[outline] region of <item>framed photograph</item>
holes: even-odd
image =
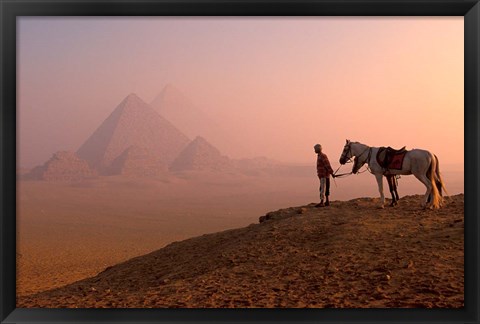
[[[333,323],[378,322],[479,323],[478,159],[480,12],[479,1],[341,1],[154,1],[19,1],[1,1],[1,176],[2,180],[0,242],[0,323],[252,322]]]

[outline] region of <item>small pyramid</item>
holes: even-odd
[[[86,141],[77,152],[78,156],[88,161],[91,167],[99,170],[101,174],[109,173],[112,162],[131,146],[137,146],[145,148],[159,161],[165,165],[169,165],[189,142],[189,138],[185,135],[167,120],[161,116],[152,108],[135,94],[130,94],[121,102],[111,114]]]
[[[157,176],[158,175],[164,174],[168,171],[167,167],[145,148],[133,145],[128,148],[112,162],[110,169],[110,174],[115,175],[125,175],[143,177]]]
[[[203,138],[204,137],[197,136],[179,155],[170,166],[170,170],[174,171],[197,170],[208,170],[223,171],[227,170],[231,167],[231,163],[228,157],[221,155],[220,151]]]
[[[44,165],[35,167],[32,171],[25,175],[25,179],[55,181],[76,181],[93,177],[96,175],[94,171],[90,169],[88,162],[79,158],[75,153],[66,151],[59,151],[52,156]]]

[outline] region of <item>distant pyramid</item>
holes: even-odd
[[[25,175],[24,179],[56,181],[77,181],[83,179],[94,177],[96,175],[94,171],[90,169],[88,162],[79,158],[72,152],[64,151],[60,151],[56,153],[43,165],[35,167],[32,171]]]
[[[165,116],[170,115],[170,117],[185,113],[192,113],[192,110],[197,110],[193,104],[187,96],[175,86],[171,84],[167,84],[161,91],[153,100],[150,105],[158,112]],[[169,111],[173,106],[178,113],[174,111]],[[182,115],[180,119],[184,119]]]
[[[110,169],[111,174],[116,175],[128,175],[144,177],[155,176],[167,173],[168,172],[168,168],[152,154],[148,149],[133,145],[128,148],[112,162]]]
[[[242,150],[242,145],[240,141],[234,139],[232,135],[210,116],[198,107],[181,91],[172,84],[167,84],[150,104],[158,113],[170,121],[191,139],[197,136],[203,137],[226,154],[230,156],[234,156]]]
[[[204,113],[196,107],[193,104],[183,93],[174,86],[169,83],[151,103],[151,107],[155,109],[160,114],[170,121],[189,137],[194,138],[197,136],[202,136],[210,139],[210,132],[208,129],[212,127],[213,121]]]
[[[174,171],[197,170],[207,170],[224,171],[231,168],[231,163],[228,157],[221,155],[220,151],[203,138],[198,136],[183,150],[170,166],[170,170]]]
[[[165,165],[169,165],[188,143],[190,139],[148,105],[135,94],[129,94],[117,107],[111,114],[87,140],[77,151],[78,156],[88,161],[93,168],[97,169],[102,173],[110,173],[109,169],[113,161],[123,153],[132,145],[142,147],[149,151],[152,156]]]

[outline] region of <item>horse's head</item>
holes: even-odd
[[[342,152],[341,156],[339,160],[340,164],[344,165],[346,163],[352,158],[351,143],[349,140],[346,140],[346,143]]]

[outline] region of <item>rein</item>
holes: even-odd
[[[342,165],[340,166],[338,167],[340,168],[336,168],[338,169],[334,172],[333,176],[334,174],[334,178],[344,177],[349,175],[353,174],[353,172],[338,174],[337,173],[339,169],[340,169]],[[350,162],[352,161],[348,162],[346,163],[352,163]]]

